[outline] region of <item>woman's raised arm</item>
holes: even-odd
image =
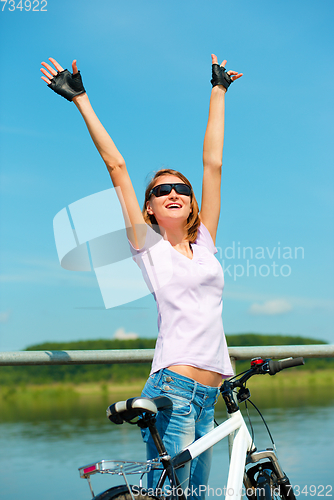
[[[224,137],[225,115],[225,95],[228,85],[243,75],[235,71],[230,71],[226,72],[224,67],[227,61],[225,59],[219,67],[216,55],[212,54],[212,58],[213,78],[211,82],[213,86],[211,93],[208,122],[204,139],[203,152],[203,180],[201,210],[201,220],[211,234],[213,241],[215,241],[220,212],[220,201],[222,161]]]
[[[69,100],[74,102],[85,122],[88,130],[95,145],[107,167],[114,187],[120,188],[121,197],[117,189],[122,208],[129,239],[136,248],[140,248],[144,243],[145,233],[145,224],[139,204],[128,173],[124,159],[117,148],[95,113],[91,105],[86,92],[82,84],[80,73],[78,71],[76,60],[72,62],[73,75],[63,69],[55,59],[49,58],[50,62],[54,65],[54,69],[50,64],[43,62],[41,70],[44,76],[42,78],[54,91]]]

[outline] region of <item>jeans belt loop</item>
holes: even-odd
[[[161,380],[163,376],[163,373],[164,369],[160,369],[156,374],[155,387],[158,387]]]
[[[195,398],[198,386],[198,384],[195,380],[194,382],[193,391],[191,401],[192,402]]]

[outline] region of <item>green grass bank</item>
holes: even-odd
[[[76,417],[80,420],[85,420],[91,418],[105,418],[105,410],[113,402],[135,396],[139,396],[145,383],[145,379],[138,379],[127,383],[101,382],[76,384],[67,382],[61,382],[37,385],[24,383],[0,387],[0,422],[27,421],[56,421]],[[251,400],[262,409],[269,408],[282,408],[293,407],[299,409],[304,406],[314,406],[315,412],[319,405],[329,406],[334,404],[334,370],[299,371],[298,367],[285,372],[281,372],[273,376],[263,376],[253,377],[249,382],[248,386],[251,392]],[[224,402],[220,397],[217,404],[217,410],[224,410]]]

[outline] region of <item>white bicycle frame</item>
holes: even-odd
[[[223,439],[234,434],[233,444],[231,448],[229,474],[226,489],[226,500],[240,500],[242,496],[244,471],[245,469],[247,453],[253,449],[254,451],[247,459],[247,463],[256,462],[262,459],[269,458],[274,465],[279,475],[283,475],[274,452],[270,450],[255,452],[255,447],[240,410],[230,415],[229,418],[211,431],[182,450],[178,455],[187,454],[187,461],[193,459]],[[90,475],[97,473],[102,473],[122,475],[129,489],[131,495],[131,491],[126,476],[128,474],[142,474],[160,466],[157,459],[153,461],[142,462],[116,461],[103,460],[99,462],[88,465],[79,469],[81,477],[88,479],[89,485],[93,496],[94,496],[90,482]]]
[[[250,435],[240,410],[231,414],[228,414],[229,418],[204,436],[203,436],[181,451],[180,454],[188,455],[187,459],[193,459],[226,437],[232,438],[232,443],[230,447],[230,462],[225,500],[240,500],[245,492],[243,485],[245,469],[246,465],[257,463],[261,460],[265,460],[270,462],[274,471],[279,479],[287,479],[279,464],[275,451],[271,448],[261,451],[257,451],[254,443]],[[251,489],[253,485],[249,485]]]
[[[240,410],[230,415],[229,418],[211,431],[194,442],[190,445],[184,448],[183,452],[188,452],[193,459],[232,433],[235,433],[230,458],[230,463],[227,486],[226,487],[226,500],[237,500],[241,499],[242,493],[243,481],[247,452],[251,450],[252,444],[252,440]]]
[[[233,442],[230,448],[230,462],[225,500],[241,500],[244,492],[243,483],[244,478],[245,466],[251,463],[256,463],[263,459],[269,459],[278,477],[283,478],[284,474],[279,464],[274,450],[270,449],[261,451],[257,451],[240,410],[228,415],[229,418],[209,432],[185,448],[174,457],[172,457],[172,461],[177,457],[180,459],[175,462],[176,471],[177,467],[195,458],[205,451],[225,438],[230,437],[234,435]],[[126,476],[128,474],[144,474],[155,468],[160,468],[159,459],[142,462],[118,461],[103,460],[80,468],[80,476],[87,479],[93,497],[94,495],[90,481],[90,476],[96,473],[113,474],[122,475],[128,488],[131,497],[135,500]]]

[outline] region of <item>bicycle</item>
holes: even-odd
[[[220,390],[226,406],[229,418],[172,457],[168,455],[155,424],[157,412],[172,407],[172,401],[166,396],[154,398],[138,397],[115,403],[107,408],[107,417],[115,424],[131,423],[143,428],[148,428],[156,445],[159,457],[155,459],[141,462],[103,460],[79,468],[80,477],[87,479],[93,500],[162,500],[167,498],[171,500],[186,500],[188,492],[182,490],[177,475],[177,469],[226,437],[234,435],[230,456],[230,462],[225,500],[240,500],[244,492],[249,500],[269,500],[273,499],[296,500],[288,478],[281,468],[274,448],[257,451],[254,442],[254,436],[250,434],[238,405],[250,399],[250,391],[245,385],[253,375],[264,374],[274,375],[284,369],[305,364],[303,358],[290,358],[278,361],[270,359],[253,358],[250,369],[224,381]],[[91,484],[90,476],[97,473],[122,475],[126,484],[111,488],[95,496]],[[142,485],[143,476],[154,469],[162,470],[154,491],[145,490]],[[130,485],[127,475],[140,474],[139,486]],[[267,425],[259,412],[267,428],[273,444],[273,440]]]

